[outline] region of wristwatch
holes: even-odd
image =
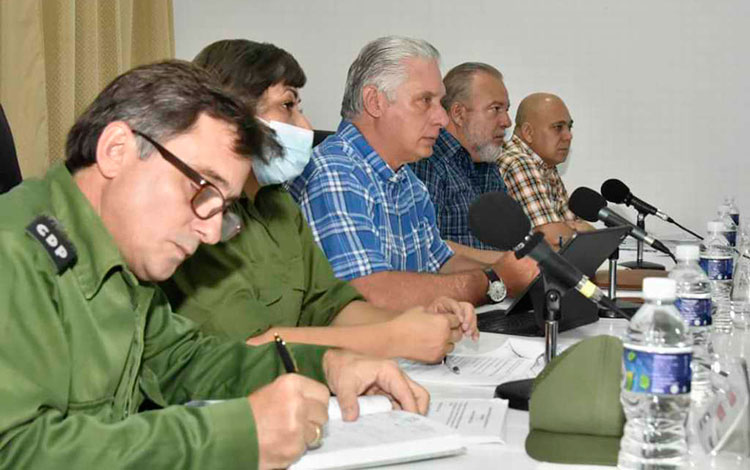
[[[504,300],[507,295],[507,289],[504,283],[495,272],[492,268],[483,270],[489,281],[489,286],[486,294],[490,302],[498,303]]]

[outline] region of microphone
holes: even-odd
[[[616,312],[626,318],[632,317],[617,306],[585,275],[566,259],[552,249],[545,240],[542,233],[531,231],[530,221],[519,204],[504,192],[492,192],[484,194],[471,204],[469,211],[469,224],[472,231],[479,240],[501,250],[513,251],[518,260],[528,255],[537,262],[541,270],[567,287],[575,289],[584,296]],[[503,223],[495,223],[499,219]]]
[[[601,185],[601,194],[607,201],[619,204],[623,203],[631,206],[643,214],[647,214],[654,215],[665,221],[673,224],[701,240],[703,240],[702,236],[680,224],[670,217],[653,206],[634,196],[627,185],[618,179],[609,179]]]
[[[634,208],[638,211],[645,214],[654,215],[667,222],[674,223],[673,219],[666,214],[660,211],[655,207],[633,195],[627,185],[618,179],[608,179],[601,185],[601,194],[607,201],[619,204],[625,204]]]
[[[668,248],[660,241],[649,235],[647,232],[633,224],[625,218],[613,210],[607,207],[607,203],[602,196],[592,189],[585,187],[578,187],[571,195],[569,201],[569,207],[573,213],[585,220],[592,222],[601,221],[610,227],[619,226],[628,226],[631,228],[630,235],[674,259],[674,256]]]

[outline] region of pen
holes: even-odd
[[[286,347],[285,342],[276,332],[274,335],[276,347],[278,353],[281,359],[285,369],[287,373],[296,373],[297,371],[296,367],[291,355]]]
[[[448,361],[448,355],[444,356],[442,363],[443,363],[449,370],[455,374],[460,374],[460,368],[456,365],[451,365]]]

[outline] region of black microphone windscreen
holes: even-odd
[[[519,204],[504,192],[490,192],[482,195],[471,204],[469,210],[469,226],[474,235],[482,242],[499,249],[506,250],[511,250],[527,236],[531,229],[530,221]]]
[[[608,201],[619,204],[624,203],[630,193],[630,190],[626,184],[617,179],[608,179],[601,185],[601,195]]]
[[[569,207],[573,213],[587,221],[592,222],[598,221],[598,211],[607,205],[603,197],[595,191],[587,187],[578,187],[571,195],[569,199]]]

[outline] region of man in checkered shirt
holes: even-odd
[[[442,238],[436,225],[434,208],[426,189],[407,164],[430,156],[440,131],[449,120],[439,100],[446,94],[440,72],[438,51],[426,41],[397,37],[385,37],[367,44],[349,69],[342,106],[342,120],[336,133],[317,146],[303,173],[289,184],[290,192],[300,205],[318,243],[325,253],[337,277],[347,280],[369,301],[381,307],[399,310],[416,305],[427,305],[441,295],[477,305],[504,298],[504,282],[510,295],[518,294],[539,273],[535,263],[526,259],[517,260],[512,253],[482,250],[461,246],[460,251],[451,249]]]
[[[556,167],[567,159],[571,147],[573,121],[565,104],[559,97],[548,93],[536,93],[526,97],[519,105],[516,116],[516,124],[513,137],[498,161],[500,172],[503,176],[508,194],[521,204],[535,231],[542,232],[550,245],[558,248],[577,231],[585,231],[594,229],[589,224],[576,218],[568,206],[568,194]]]

